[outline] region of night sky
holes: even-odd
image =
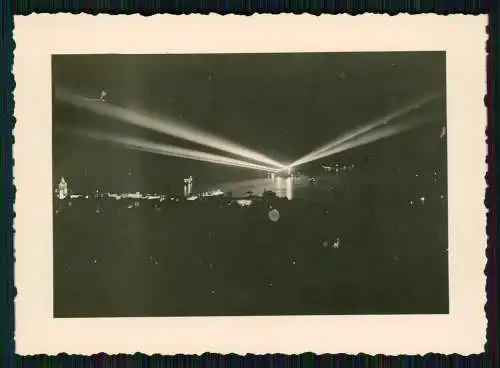
[[[441,52],[387,52],[379,53],[250,54],[160,55],[60,55],[53,57],[53,88],[63,87],[92,98],[98,98],[102,89],[106,90],[108,102],[132,109],[138,108],[191,125],[221,136],[285,163],[290,162],[343,133],[380,117],[432,92],[446,89],[445,54]],[[207,180],[244,178],[263,174],[248,170],[130,151],[75,136],[69,133],[72,128],[111,131],[175,145],[209,151],[205,148],[140,129],[67,106],[54,100],[53,121],[53,177],[56,182],[63,175],[76,190],[93,190],[97,186],[115,190],[164,190],[188,174]],[[391,159],[394,164],[409,165],[416,160],[440,160],[434,151],[436,146],[427,144],[430,139],[435,140],[445,122],[440,122],[311,164],[316,165],[329,160],[360,161],[367,157],[378,156],[381,163]]]

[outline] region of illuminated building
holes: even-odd
[[[61,200],[66,198],[68,194],[68,185],[63,176],[61,179],[58,185],[56,192],[57,198]]]
[[[244,207],[248,207],[252,205],[252,200],[242,199],[236,201],[239,206]]]
[[[128,193],[127,197],[131,199],[142,199],[143,197],[143,196],[140,192],[137,192],[133,193]]]
[[[189,178],[185,178],[184,181],[184,197],[188,197],[191,196],[193,183],[193,179],[191,175]]]
[[[213,197],[220,196],[224,195],[224,192],[220,189],[216,189],[214,190],[208,191],[201,194],[202,197]]]

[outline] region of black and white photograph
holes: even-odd
[[[265,16],[95,16],[59,14],[16,17],[14,31],[15,120],[13,153],[15,196],[14,216],[16,353],[22,355],[47,354],[227,354],[402,354],[477,354],[484,351],[486,336],[486,235],[487,111],[485,106],[487,17],[454,15]]]
[[[372,52],[124,55],[52,55],[53,121],[52,155],[53,159],[54,318],[81,317],[231,316],[434,314],[449,313],[447,211],[446,52]]]

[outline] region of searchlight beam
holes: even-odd
[[[260,171],[271,172],[277,172],[279,169],[219,155],[195,150],[178,147],[149,141],[130,137],[126,137],[108,133],[94,131],[90,132],[77,131],[76,133],[92,139],[98,140],[129,149],[156,154],[206,162],[217,164],[251,169]]]
[[[274,167],[282,169],[284,165],[264,155],[238,144],[229,141],[225,139],[192,127],[181,125],[170,119],[155,117],[148,113],[143,111],[135,110],[130,109],[108,103],[96,103],[69,91],[61,89],[56,89],[55,94],[56,99],[79,108],[85,109],[94,113],[122,121],[132,125],[151,130],[221,151]]]

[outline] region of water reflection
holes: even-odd
[[[279,197],[291,199],[295,198],[300,191],[308,187],[308,181],[306,177],[293,177],[283,178],[278,176],[274,177],[270,177],[263,179],[256,179],[232,182],[219,183],[217,186],[225,192],[231,192],[236,197],[245,197],[252,194],[261,196],[265,191],[272,191]]]
[[[286,179],[286,197],[291,200],[292,198],[293,200],[293,191],[292,180],[294,180],[290,177]]]

